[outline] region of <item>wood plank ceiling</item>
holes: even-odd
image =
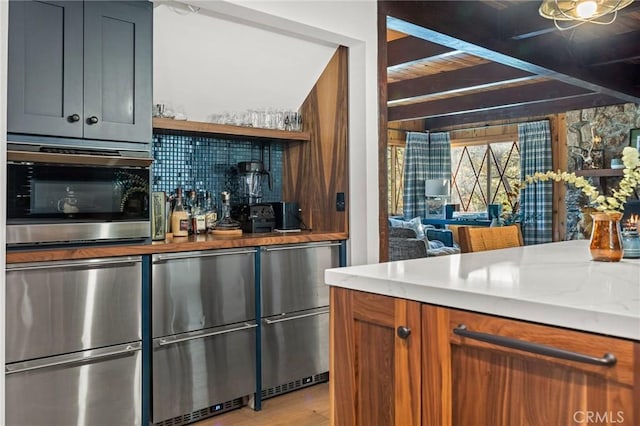
[[[382,1],[378,3],[381,15],[386,17],[387,39],[387,93],[388,121],[425,119],[426,128],[433,130],[454,125],[558,113],[571,110],[631,102],[640,104],[640,0],[619,11],[616,21],[608,25],[584,24],[572,30],[559,31],[552,21],[541,17],[538,12],[541,1],[485,1]]]

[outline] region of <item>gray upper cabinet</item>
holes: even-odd
[[[9,10],[8,132],[12,133],[151,143],[152,70],[152,2],[144,2],[12,1]]]

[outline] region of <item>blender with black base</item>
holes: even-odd
[[[265,170],[262,162],[257,160],[241,162],[237,165],[238,172],[241,204],[234,206],[231,213],[232,217],[239,221],[243,231],[252,233],[267,232],[272,232],[275,226],[275,218],[273,208],[270,203],[262,203],[262,185],[265,178],[267,179],[269,189],[272,188],[271,176],[269,172]]]

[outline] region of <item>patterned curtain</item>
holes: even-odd
[[[404,179],[403,202],[403,215],[406,220],[419,216],[424,217],[426,212],[425,187],[425,180],[427,177],[427,165],[429,161],[429,134],[420,132],[407,132],[404,162]]]
[[[520,194],[520,207],[522,214],[521,223],[524,241],[526,245],[552,242],[552,182],[548,181],[527,186]],[[519,124],[518,133],[520,149],[521,173],[521,179],[536,172],[544,172],[552,169],[550,125],[548,120]]]
[[[427,179],[451,179],[451,152],[450,137],[448,132],[442,132],[438,133],[431,133],[430,136],[429,153],[427,167]]]
[[[449,133],[407,132],[404,165],[403,217],[408,220],[418,216],[422,218],[426,217],[425,179],[443,178],[450,179],[451,175],[451,154]]]

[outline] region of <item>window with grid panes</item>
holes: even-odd
[[[451,202],[459,205],[461,211],[470,212],[486,212],[488,204],[508,204],[504,208],[510,211],[516,199],[507,197],[507,193],[513,192],[513,184],[519,181],[520,175],[520,155],[518,141],[506,141],[504,142],[478,143],[461,143],[452,145],[451,154],[452,171],[451,194]]]

